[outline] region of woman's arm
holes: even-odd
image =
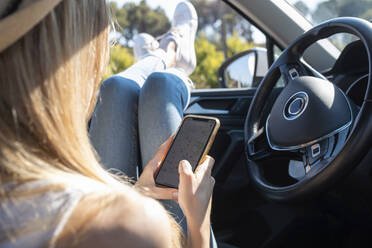
[[[173,227],[169,216],[161,205],[156,201],[140,194],[131,188],[124,186],[122,192],[95,196],[88,196],[79,203],[57,241],[57,247],[121,247],[124,243],[126,247],[157,247],[161,248],[172,247],[179,247],[183,240],[175,240],[175,236],[181,237],[179,229]],[[187,247],[194,248],[210,247],[210,222],[211,198],[215,180],[211,176],[211,172],[214,162],[213,158],[207,156],[204,162],[193,173],[190,164],[186,161],[181,161],[179,168],[180,178],[179,192],[176,197],[187,219],[188,231]]]
[[[208,156],[207,157],[204,162],[198,166],[195,172],[193,172],[190,164],[186,161],[181,161],[179,168],[180,180],[178,199],[181,208],[186,216],[188,229],[188,246],[193,248],[210,247],[210,223],[211,203],[211,199],[215,181],[213,177],[211,177],[211,173],[214,163],[214,159]]]
[[[201,247],[210,247],[210,222],[211,200],[214,184],[214,179],[210,174],[214,164],[214,159],[208,156],[206,158],[196,169],[194,173],[188,161],[181,161],[179,166],[180,182],[178,192],[176,189],[166,188],[161,188],[156,186],[154,180],[154,173],[158,170],[162,160],[169,148],[173,137],[170,137],[159,149],[154,157],[145,168],[138,181],[137,182],[136,187],[145,195],[158,199],[172,199],[178,202],[183,212],[186,217],[188,230],[188,247],[198,248]]]

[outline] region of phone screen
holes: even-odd
[[[163,161],[155,180],[157,184],[178,188],[179,180],[179,175],[178,170],[180,160],[188,160],[190,163],[194,172],[203,154],[216,124],[216,120],[205,119],[201,119],[190,117],[184,120],[164,160]]]

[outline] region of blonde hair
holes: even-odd
[[[43,178],[53,177],[61,173],[78,173],[103,182],[110,181],[111,177],[107,175],[97,161],[96,156],[90,144],[87,132],[87,121],[95,105],[96,94],[102,73],[107,63],[109,50],[108,45],[109,16],[105,1],[75,0],[64,0],[45,18],[34,28],[21,39],[0,54],[0,158],[1,182],[13,181],[20,182]]]
[[[109,55],[108,36],[110,20],[105,0],[64,0],[36,26],[22,38],[0,54],[0,185],[4,185],[10,182],[20,185],[29,181],[43,179],[64,178],[67,184],[69,179],[76,180],[76,175],[81,175],[111,186],[121,186],[122,182],[105,171],[99,163],[88,137],[88,121],[96,103],[96,99],[101,76],[107,64]],[[174,242],[184,242],[180,231],[176,231],[172,234]],[[17,196],[11,192],[6,192],[0,188],[0,197],[13,198]],[[93,206],[89,213],[89,218],[102,208],[105,204]],[[111,202],[114,196],[106,198],[106,203]],[[171,217],[171,224],[177,229],[177,225]],[[42,190],[51,190],[55,185],[51,186]],[[23,0],[27,3],[34,0]]]

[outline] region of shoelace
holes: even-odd
[[[153,51],[157,49],[159,46],[159,44],[157,40],[156,39],[150,43],[145,45],[146,46],[143,46],[144,49]]]
[[[163,39],[168,35],[179,36],[181,39],[183,36],[181,28],[177,27],[172,27],[169,31],[161,35],[156,37],[155,39],[159,42]]]

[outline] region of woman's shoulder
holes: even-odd
[[[70,246],[72,242],[79,243],[79,247],[116,247],[124,243],[129,247],[171,247],[172,230],[170,220],[168,215],[164,209],[157,201],[143,196],[130,187],[125,187],[120,192],[116,190],[108,194],[89,194],[82,198],[82,199],[76,207],[57,242],[61,247]]]
[[[142,195],[128,185],[124,185],[117,187],[112,187],[91,179],[78,177],[74,180],[41,180],[18,185],[13,184],[3,185],[2,189],[13,192],[13,197],[8,199],[1,199],[0,219],[8,225],[0,225],[0,232],[15,233],[26,226],[41,226],[45,228],[33,231],[38,244],[47,243],[61,247],[70,247],[78,243],[78,247],[116,247],[125,243],[129,247],[171,247],[171,226],[169,216],[161,205],[156,201]],[[19,244],[27,243],[27,237],[17,235],[16,239]],[[1,209],[11,209],[11,213],[2,212]]]
[[[6,233],[5,240],[0,241],[0,246],[9,242],[15,242],[20,247],[24,246],[26,243],[28,247],[36,247],[41,246],[46,243],[52,244],[61,231],[74,210],[82,199],[91,192],[104,192],[104,190],[96,190],[104,187],[98,186],[90,187],[87,183],[83,188],[73,184],[69,185],[60,180],[47,178],[49,179],[35,180],[21,183],[13,182],[3,183],[0,187],[0,192],[4,192],[0,196],[0,223],[4,224],[0,226],[0,233]],[[29,240],[29,235],[35,236],[34,240]]]

